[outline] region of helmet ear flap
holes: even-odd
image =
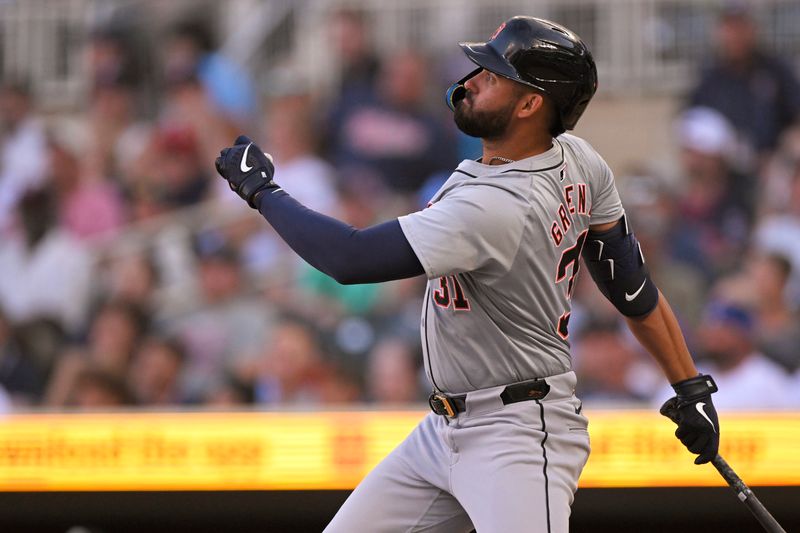
[[[445,98],[447,104],[451,111],[455,111],[456,104],[466,96],[466,89],[464,84],[470,79],[479,73],[483,69],[482,67],[476,69],[449,87],[446,92]]]

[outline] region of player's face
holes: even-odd
[[[456,104],[454,119],[457,126],[464,133],[471,136],[486,139],[496,139],[501,138],[506,134],[519,98],[519,93],[516,89],[513,81],[495,74],[486,70],[482,71],[465,82],[466,96]]]

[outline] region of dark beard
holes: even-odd
[[[516,102],[509,102],[507,106],[501,110],[492,112],[468,110],[465,103],[466,97],[456,105],[454,116],[455,123],[459,130],[467,135],[478,138],[487,139],[497,139],[504,136],[509,125]]]

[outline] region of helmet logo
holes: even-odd
[[[503,22],[495,31],[492,35],[490,39],[491,40],[495,39],[500,32],[506,27],[506,22]]]

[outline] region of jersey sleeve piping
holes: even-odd
[[[474,175],[457,168],[454,172],[460,173],[465,175],[471,178],[476,178],[479,176]]]

